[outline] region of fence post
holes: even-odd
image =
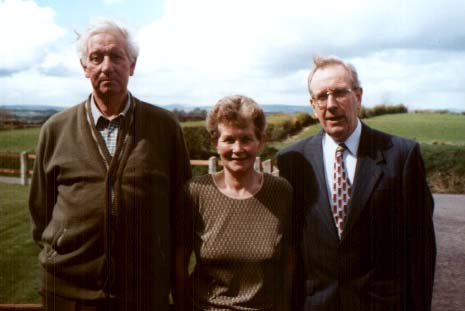
[[[28,156],[27,152],[23,151],[20,155],[20,179],[21,185],[27,185],[28,183]]]
[[[208,159],[208,172],[209,174],[217,172],[217,158],[214,156],[213,156]]]
[[[262,168],[261,161],[260,157],[257,156],[254,163],[254,169],[258,171],[262,171]]]
[[[273,170],[273,167],[271,159],[269,159],[262,162],[263,169],[263,172],[269,173],[271,174]]]

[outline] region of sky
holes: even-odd
[[[82,101],[93,90],[80,65],[75,46],[76,31],[81,33],[92,20],[103,17],[119,21],[130,29],[140,49],[134,76],[130,80],[128,88],[138,98],[157,105],[179,104],[189,106],[209,106],[225,95],[242,94],[253,98],[260,104],[308,105],[307,77],[312,65],[312,55],[333,55],[350,62],[357,68],[364,92],[362,104],[367,107],[382,104],[405,104],[410,110],[423,109],[446,109],[465,112],[465,0],[318,0],[81,0],[77,1],[13,0],[0,0],[0,105],[47,105],[69,107]]]

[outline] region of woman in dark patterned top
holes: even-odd
[[[194,249],[196,257],[196,265],[190,281],[193,288],[193,303],[196,310],[289,310],[290,273],[290,257],[289,226],[292,189],[285,179],[256,171],[254,167],[255,158],[263,145],[266,120],[262,109],[250,98],[238,95],[226,97],[218,101],[207,117],[207,128],[211,136],[212,143],[220,156],[224,169],[218,173],[193,178],[187,185],[187,191],[192,203],[194,215]]]

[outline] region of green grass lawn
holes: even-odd
[[[399,136],[411,138],[423,143],[429,144],[438,143],[442,143],[454,145],[465,145],[465,115],[451,114],[423,113],[406,113],[400,114],[385,115],[363,120],[368,125],[374,128]]]
[[[34,152],[39,136],[40,128],[26,128],[24,129],[0,130],[0,153],[19,153],[23,151]]]
[[[2,254],[0,257],[0,303],[36,303],[40,302],[40,297],[38,294],[38,262],[37,258],[39,249],[32,240],[29,214],[27,202],[29,187],[24,186],[0,183],[0,249],[2,249]]]

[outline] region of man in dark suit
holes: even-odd
[[[426,181],[424,165],[417,142],[391,135],[369,128],[358,119],[363,94],[355,67],[336,58],[314,57],[315,66],[308,78],[311,105],[322,126],[322,132],[287,147],[278,154],[278,164],[281,175],[288,179],[294,188],[295,220],[294,224],[298,258],[295,272],[294,309],[326,311],[349,310],[431,310],[431,304],[436,252],[435,238],[432,218],[434,202]]]

